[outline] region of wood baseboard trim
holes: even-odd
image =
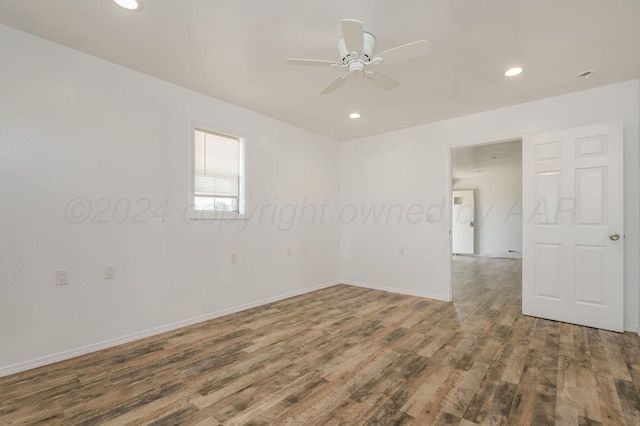
[[[424,292],[402,289],[398,288],[360,282],[347,280],[341,280],[341,283],[370,289],[384,291],[406,295],[419,297],[441,301],[447,302],[451,302],[451,300],[445,296]]]
[[[625,332],[630,332],[637,333],[640,337],[640,328],[636,325],[624,324],[623,328]]]
[[[185,327],[202,322],[239,312],[260,306],[334,286],[342,283],[338,280],[321,284],[290,292],[280,295],[248,303],[195,317],[150,329],[144,330],[119,337],[73,349],[2,367],[0,367],[0,377],[7,376],[40,367],[102,350]]]

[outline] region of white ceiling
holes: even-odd
[[[460,179],[491,175],[511,176],[515,174],[521,174],[522,164],[522,142],[520,140],[453,149],[452,162],[452,177],[455,181]]]
[[[125,11],[109,0],[0,0],[0,22],[107,60],[250,109],[337,140],[346,140],[640,77],[640,0],[326,0],[314,2],[295,0],[146,0],[142,12]],[[368,82],[350,80],[333,95],[318,94],[342,70],[338,69],[288,66],[285,61],[290,57],[338,60],[335,44],[340,35],[341,19],[359,19],[378,40],[377,52],[426,37],[431,43],[431,55],[400,64],[387,65],[384,70],[402,82],[394,91],[384,91]],[[525,67],[525,73],[510,80],[502,73],[513,64]],[[593,68],[597,71],[588,81],[577,77],[579,72]],[[353,110],[363,115],[357,122],[346,117]]]

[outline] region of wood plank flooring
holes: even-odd
[[[631,333],[620,334],[522,316],[520,294],[521,263],[517,260],[454,257],[454,304],[341,285],[246,311],[74,359],[0,379],[0,424],[93,425],[101,424],[202,425],[429,425],[433,424],[640,425],[640,337]]]

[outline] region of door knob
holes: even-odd
[[[620,235],[617,233],[613,233],[609,235],[610,240],[615,241],[616,241],[620,239]]]

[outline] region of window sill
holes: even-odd
[[[243,214],[224,212],[197,211],[191,213],[189,219],[192,220],[248,220],[250,215]]]

